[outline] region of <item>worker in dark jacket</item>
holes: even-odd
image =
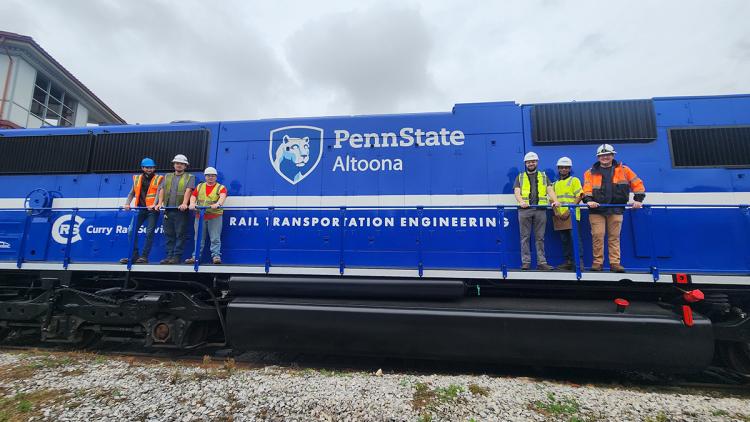
[[[590,169],[585,172],[583,189],[584,195],[583,202],[589,206],[589,218],[592,236],[593,258],[592,271],[601,271],[603,264],[604,237],[606,232],[608,236],[608,244],[610,271],[615,272],[625,272],[620,262],[620,235],[623,219],[624,207],[630,199],[630,191],[634,194],[632,208],[641,208],[645,195],[645,188],[643,183],[631,169],[620,162],[614,160],[615,152],[614,147],[609,144],[602,144],[597,150],[597,161]],[[622,204],[622,207],[600,207],[600,205],[610,205]]]

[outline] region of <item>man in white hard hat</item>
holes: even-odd
[[[620,261],[620,233],[623,220],[624,208],[630,198],[630,192],[634,193],[632,207],[637,209],[642,207],[642,202],[645,198],[645,186],[639,177],[628,167],[614,159],[616,152],[613,146],[609,144],[601,144],[597,150],[597,162],[585,173],[583,190],[584,194],[583,202],[590,208],[589,219],[591,227],[593,256],[592,271],[601,271],[603,264],[604,236],[607,232],[610,272],[626,272]],[[599,207],[604,204],[609,205],[616,204],[622,207]]]
[[[514,183],[514,193],[519,205],[518,216],[520,231],[522,270],[530,270],[531,256],[529,243],[531,231],[533,226],[537,256],[537,269],[546,271],[554,269],[546,262],[544,239],[547,218],[545,207],[550,204],[554,207],[559,206],[553,187],[546,173],[537,169],[539,160],[538,154],[530,152],[524,156],[525,171],[519,174]]]
[[[563,253],[565,261],[555,269],[568,271],[574,268],[574,262],[573,243],[575,240],[578,244],[580,267],[583,268],[582,255],[582,245],[580,227],[574,240],[572,225],[572,214],[577,221],[580,221],[580,209],[576,208],[573,214],[570,208],[564,206],[567,204],[576,204],[580,203],[583,193],[580,179],[571,175],[573,161],[568,157],[562,157],[557,161],[558,179],[553,185],[556,196],[561,206],[553,210],[553,223],[554,229],[560,236],[562,244]]]
[[[159,194],[159,206],[165,209],[163,224],[166,243],[166,257],[159,263],[164,264],[177,264],[181,262],[184,248],[185,233],[187,228],[188,216],[187,212],[192,192],[195,187],[195,176],[185,172],[189,164],[187,157],[182,154],[177,154],[172,161],[174,172],[168,174],[164,177],[163,186]]]
[[[222,218],[223,212],[222,208],[227,196],[227,188],[216,181],[218,176],[216,168],[211,167],[207,167],[204,171],[205,182],[200,183],[193,192],[190,201],[189,209],[194,210],[198,207],[206,207],[203,227],[200,245],[196,245],[195,249],[199,252],[195,256],[187,259],[185,263],[190,264],[194,264],[196,259],[200,259],[207,236],[210,238],[210,250],[213,264],[221,264],[221,246]],[[197,240],[200,213],[196,213],[196,218],[194,226]]]

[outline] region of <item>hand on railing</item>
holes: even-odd
[[[338,206],[334,205],[316,206],[221,206],[224,210],[244,210],[248,211],[271,210],[336,210],[340,209],[353,210],[361,210],[384,209],[393,210],[398,209],[402,210],[433,209],[468,209],[485,210],[501,208],[508,210],[522,208],[520,204],[511,205],[498,204],[494,205],[440,205],[418,206],[374,206],[370,205],[352,206]],[[668,204],[660,203],[648,204],[631,202],[626,204],[597,204],[601,208],[668,208],[729,208],[750,209],[750,204],[719,203],[707,204],[696,204],[682,203]],[[47,207],[34,209],[61,212],[76,210],[83,211],[132,211],[146,209],[146,207],[135,207],[127,205],[108,207]],[[590,208],[591,201],[587,204],[561,204],[560,207],[573,208]],[[0,211],[28,212],[29,208],[15,207],[6,208],[0,207]],[[549,205],[526,205],[527,208],[550,208]],[[166,210],[182,209],[180,207],[163,207],[159,209]],[[196,206],[190,210],[197,210],[209,208]]]

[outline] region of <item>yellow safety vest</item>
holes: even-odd
[[[176,197],[176,203],[172,204],[170,200],[170,195],[175,174],[171,173],[164,176],[164,188],[165,196],[164,205],[168,207],[172,206],[176,206],[182,203],[186,188],[186,185],[191,176],[190,174],[184,173],[179,177],[178,182]]]
[[[558,200],[561,204],[575,204],[577,199],[582,192],[582,186],[580,180],[576,177],[571,176],[566,179],[556,181],[553,186]],[[567,207],[558,207],[555,211],[558,215],[562,215],[567,209]],[[576,208],[576,220],[580,221],[580,208]]]
[[[224,188],[222,184],[217,183],[212,190],[210,195],[206,194],[206,182],[201,182],[197,188],[197,198],[196,205],[200,207],[207,207],[218,202],[220,195],[220,191]],[[207,208],[205,212],[207,214],[219,215],[223,214],[223,209],[219,208],[215,209]]]
[[[542,171],[538,171],[537,180],[537,188],[539,200],[538,205],[548,205],[547,192],[547,187],[548,179],[546,173]],[[522,199],[528,203],[531,190],[530,185],[531,184],[528,175],[525,171],[518,175],[519,184],[520,186]]]

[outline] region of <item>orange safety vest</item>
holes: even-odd
[[[612,199],[612,203],[617,204],[621,203],[624,204],[628,202],[629,198],[629,192],[636,194],[645,194],[645,187],[642,180],[627,166],[616,161],[612,163],[614,167],[612,182],[614,186]],[[584,175],[584,183],[583,190],[585,197],[592,198],[595,202],[600,202],[601,196],[600,195],[603,177],[598,162],[593,167],[586,171]]]
[[[146,202],[145,206],[148,207],[154,206],[156,201],[157,196],[158,188],[163,178],[164,177],[154,174],[148,187],[148,190],[146,194]],[[138,175],[133,175],[133,189],[135,196],[135,207],[144,206],[139,203],[142,181],[142,174]]]

